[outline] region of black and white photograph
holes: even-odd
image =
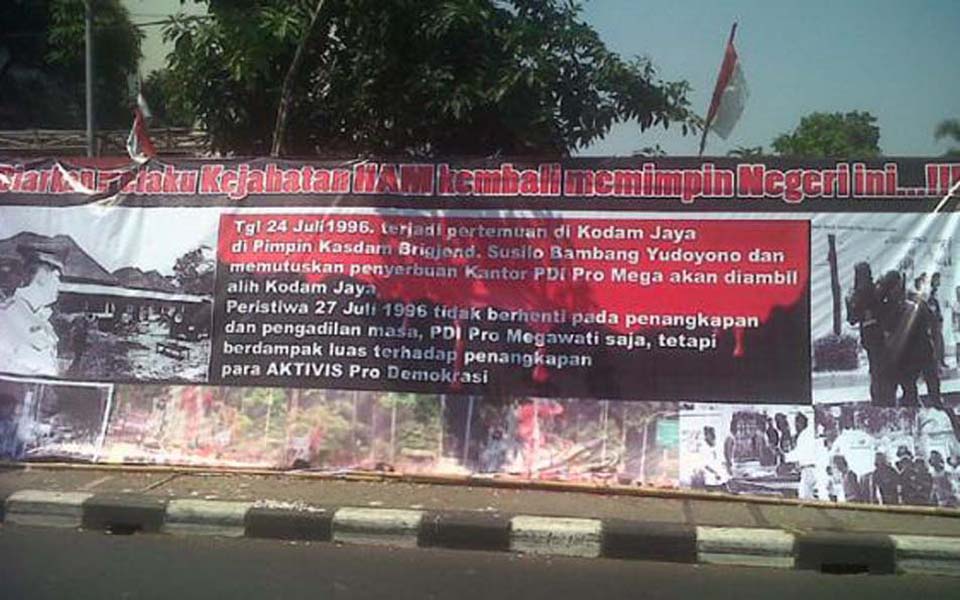
[[[954,435],[952,424],[943,411],[935,408],[878,407],[863,403],[832,405],[820,405],[816,407],[818,446],[826,454],[817,471],[817,499],[887,505],[919,505],[953,507],[960,505],[960,447]]]
[[[32,379],[0,378],[0,461],[60,460],[96,461],[100,456],[111,406],[113,386],[73,382],[63,383]]]
[[[812,227],[811,326],[812,330],[813,396],[815,403],[867,402],[878,407],[942,407],[945,400],[960,397],[960,316],[960,280],[956,261],[958,221],[956,214],[914,215],[902,214],[838,214],[818,216]]]
[[[745,406],[695,403],[681,405],[679,421],[680,433],[680,486],[694,489],[796,498],[812,498],[814,473],[817,457],[812,408],[803,406],[767,405]]]
[[[80,207],[72,209],[7,208],[0,229],[0,336],[5,342],[0,349],[0,371],[16,375],[99,381],[172,381],[201,382],[207,380],[211,348],[212,300],[215,273],[216,217],[211,211],[209,220],[192,215],[188,220],[177,210]]]

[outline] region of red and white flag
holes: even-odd
[[[707,133],[711,130],[722,138],[727,139],[742,113],[749,93],[738,55],[734,46],[734,38],[737,26],[735,22],[732,28],[719,74],[716,83],[708,112],[700,145],[700,154],[703,154]]]
[[[147,121],[150,117],[150,111],[145,99],[141,92],[138,91],[137,100],[137,104],[134,110],[134,121],[126,145],[128,153],[134,161],[141,164],[146,162],[156,155],[156,150],[149,136]]]

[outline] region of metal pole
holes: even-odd
[[[85,7],[85,85],[87,156],[92,157],[96,154],[94,134],[94,107],[93,74],[94,69],[93,60],[93,0],[86,0]]]
[[[397,411],[398,409],[396,399],[394,398],[391,409],[390,450],[390,459],[391,465],[395,465],[396,461],[396,433]]]
[[[474,397],[470,395],[469,399],[467,417],[465,427],[465,431],[462,458],[462,464],[465,468],[468,463],[473,414],[474,410]]]
[[[442,394],[440,395],[439,420],[439,428],[437,456],[438,460],[442,459],[444,447],[444,424],[445,405],[446,395]]]
[[[646,485],[646,463],[648,439],[648,428],[653,419],[652,415],[643,419],[642,439],[641,446],[640,475],[640,485]]]
[[[601,446],[601,461],[606,463],[607,447],[608,425],[609,421],[609,401],[602,401],[602,412],[603,434]]]

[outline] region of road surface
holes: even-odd
[[[395,600],[409,598],[452,599],[495,598],[507,600],[581,598],[585,600],[622,598],[641,599],[801,599],[822,598],[853,599],[960,598],[960,578],[851,575],[843,576],[794,571],[603,560],[547,558],[491,553],[419,549],[406,550],[326,544],[296,544],[265,540],[150,535],[112,536],[101,533],[0,525],[0,598],[7,599],[202,599],[290,598],[333,599],[374,598]]]

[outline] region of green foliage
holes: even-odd
[[[939,123],[935,131],[935,139],[939,141],[945,139],[951,140],[953,142],[960,143],[960,119],[947,119]],[[951,147],[945,152],[944,156],[956,158],[960,158],[960,147]]]
[[[826,158],[859,159],[876,157],[882,155],[878,144],[880,135],[879,127],[875,125],[876,117],[867,112],[854,111],[846,113],[828,113],[816,112],[802,118],[800,124],[793,132],[780,135],[773,142],[773,148],[778,155],[794,158]]]
[[[286,148],[294,154],[511,154],[564,154],[603,137],[617,121],[637,121],[641,130],[676,123],[686,132],[699,126],[699,119],[689,110],[687,82],[661,82],[648,58],[625,60],[609,50],[592,28],[580,20],[577,2],[562,0],[344,0],[325,3],[314,31],[310,32],[303,67],[298,75]],[[269,149],[282,82],[316,0],[199,0],[207,3],[212,19],[176,19],[164,32],[176,45],[168,60],[176,101],[193,112],[204,127],[215,150],[245,154],[266,153]]]
[[[766,155],[762,146],[750,147],[742,146],[738,146],[727,153],[728,156],[744,159],[749,159],[760,158]]]
[[[849,335],[838,335],[830,334],[814,341],[813,347],[814,355],[814,371],[845,371],[857,369],[859,364],[859,352],[860,342],[856,337]]]
[[[173,270],[176,278],[183,290],[192,293],[211,293],[214,287],[215,267],[212,248],[204,245],[188,252],[176,260]]]
[[[174,101],[175,92],[172,88],[174,83],[167,70],[163,69],[151,72],[142,84],[142,92],[148,103],[152,117],[150,123],[151,127],[191,127],[193,123],[192,114]]]
[[[80,128],[85,119],[84,70],[85,36],[85,0],[4,0],[0,5],[0,128]],[[99,127],[120,128],[129,126],[131,119],[128,80],[136,71],[140,54],[141,33],[132,25],[128,13],[119,0],[94,0],[95,118]]]
[[[658,144],[651,146],[647,146],[632,152],[632,156],[637,157],[651,157],[651,158],[667,156],[667,152]]]

